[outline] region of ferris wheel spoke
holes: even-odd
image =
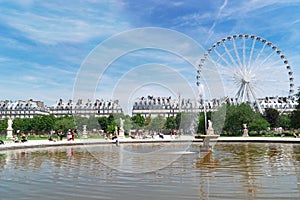
[[[245,43],[246,43],[244,36],[243,38],[243,46],[242,50],[243,60],[243,68],[245,68],[246,58],[246,53],[245,50],[246,52],[246,47]]]
[[[267,43],[264,43],[256,57],[252,65],[253,66],[255,66],[257,62],[265,48],[266,44]]]
[[[213,49],[217,56],[224,62],[229,66],[230,65],[228,61],[214,48],[215,49]]]
[[[239,53],[238,54],[238,50],[236,46],[236,41],[234,38],[232,41],[235,54],[238,60],[239,65],[242,66],[242,65]]]
[[[255,45],[256,40],[254,39],[252,39],[252,45],[250,55],[248,61],[247,67],[249,70],[251,62],[252,58]]]
[[[227,66],[222,65],[216,62],[210,58],[208,58],[209,61],[213,63],[216,67],[216,70],[211,70],[210,68],[206,70],[217,73],[220,73],[222,75],[226,74],[230,76],[231,76],[232,72],[232,70]]]
[[[233,58],[227,47],[225,43],[223,41],[223,46],[225,50],[225,51],[229,57],[232,63],[237,67],[239,67]]]
[[[257,68],[261,67],[264,63],[274,55],[275,51],[272,51],[261,63],[255,66],[254,65],[254,70],[257,70]]]
[[[257,106],[258,106],[259,111],[262,113],[262,109],[259,103],[257,97],[256,99],[256,95],[252,89],[253,88],[249,88],[252,95],[253,96]]]
[[[281,63],[283,62],[281,60],[277,60],[277,61],[271,63],[267,65],[261,66],[260,68],[256,68],[256,71],[253,70],[250,72],[254,73],[259,72],[257,71],[262,72],[267,71],[268,75],[270,71],[271,71],[275,72],[280,73],[278,70],[286,72],[286,71],[285,67],[284,69]]]

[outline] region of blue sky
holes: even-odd
[[[245,33],[263,37],[277,45],[284,53],[288,59],[294,73],[295,87],[299,86],[300,38],[300,0],[267,0],[263,1],[253,0],[242,1],[232,0],[218,0],[212,1],[202,0],[170,1],[161,0],[145,1],[114,0],[58,1],[16,0],[10,1],[0,0],[0,65],[1,100],[35,99],[44,101],[48,105],[54,104],[59,98],[67,100],[72,98],[77,75],[84,61],[98,45],[117,34],[137,28],[150,27],[158,27],[173,30],[186,35],[201,45],[204,49],[208,49],[212,44],[229,35]],[[179,57],[169,52],[149,50],[145,49],[116,59],[106,71],[104,77],[99,78],[99,82],[93,98],[100,98],[109,99],[114,97],[111,92],[125,75],[140,66],[146,66],[150,63],[164,65],[174,70],[194,88],[196,80],[196,70],[188,63]],[[131,92],[137,96],[149,93],[171,95],[177,95],[183,91],[164,91],[148,85]],[[286,74],[278,75],[274,79],[283,79],[287,78]],[[154,76],[162,74],[156,71]],[[137,73],[136,79],[140,78]],[[169,79],[172,77],[163,77]]]

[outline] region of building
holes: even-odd
[[[53,105],[49,107],[48,107],[50,115],[54,115],[55,117],[68,116],[79,116],[83,117],[96,116],[94,117],[106,116],[117,113],[122,114],[123,112],[122,108],[120,107],[119,102],[118,100],[111,100],[107,101],[103,100],[98,100],[98,99],[94,102],[93,103],[90,99],[85,102],[81,99],[80,99],[75,103],[71,100],[64,102],[61,98],[60,100],[56,102],[57,103]]]
[[[196,100],[188,99],[173,99],[170,97],[157,97],[149,96],[147,97],[137,98],[134,103],[132,111],[132,116],[139,114],[145,117],[155,117],[159,115],[164,117],[168,117],[172,116],[175,117],[178,113],[185,112],[202,112],[205,110],[208,112],[213,111],[221,105],[225,103],[225,101],[216,99],[205,101]]]
[[[43,102],[39,101],[34,101],[31,99],[27,101],[20,100],[16,101],[11,101],[7,100],[3,101],[0,101],[0,119],[9,118],[13,119],[18,118],[32,118],[35,116],[49,115],[48,108],[46,107],[45,106]]]
[[[267,97],[263,98],[259,98],[258,100],[259,104],[263,110],[267,108],[272,108],[277,110],[281,113],[291,113],[296,107],[298,103],[297,102],[295,99],[293,99],[285,97]],[[227,101],[229,103],[232,105],[237,105],[238,103],[237,99],[232,98],[228,98]]]
[[[224,104],[228,103],[232,105],[239,105],[237,99],[231,98],[216,99],[208,100],[204,100],[180,99],[173,99],[170,97],[157,97],[149,96],[147,97],[141,97],[136,99],[133,106],[132,113],[133,116],[139,114],[145,117],[155,117],[159,115],[166,117],[172,116],[175,117],[178,113],[183,112],[205,112],[215,111],[219,107]],[[262,109],[271,108],[278,110],[281,113],[289,113],[293,111],[297,105],[297,101],[295,100],[284,97],[267,97],[258,99],[259,104],[260,104]]]
[[[118,100],[111,101],[97,100],[94,103],[89,100],[85,102],[81,99],[80,99],[75,103],[71,100],[65,102],[61,99],[57,101],[55,105],[49,106],[45,106],[43,102],[39,101],[34,101],[31,99],[27,101],[20,100],[16,101],[11,101],[7,100],[3,101],[0,101],[0,119],[9,118],[13,119],[18,118],[33,118],[34,116],[53,115],[56,117],[69,116],[77,116],[86,117],[93,116],[97,117],[102,116],[108,116],[111,114],[117,113],[121,114],[123,113],[122,109],[119,104]]]

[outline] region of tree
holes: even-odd
[[[199,122],[198,117],[198,113],[188,112],[184,112],[177,114],[177,115],[175,119],[176,123],[176,128],[186,134],[190,134],[195,133],[197,132],[198,122]]]
[[[169,129],[174,130],[176,127],[176,119],[172,116],[170,116],[166,118],[165,127],[167,129]]]
[[[151,121],[151,116],[150,118],[149,116],[145,118],[145,126],[149,126],[149,125]]]
[[[179,130],[180,129],[181,117],[182,114],[180,113],[178,113],[175,118],[176,125],[176,129]]]
[[[251,122],[248,124],[248,129],[251,131],[255,131],[260,132],[258,131],[263,131],[267,130],[270,125],[268,121],[262,117],[257,117],[259,118],[256,118]]]
[[[1,120],[0,121],[0,132],[6,134],[6,131],[8,123],[7,124],[8,119],[6,118]]]
[[[206,133],[205,128],[205,119],[203,111],[202,113],[199,113],[198,128],[197,133],[204,134]]]
[[[226,115],[225,123],[224,126],[224,130],[228,132],[237,133],[241,133],[242,127],[243,124],[247,124],[251,123],[255,119],[261,116],[260,113],[256,113],[251,107],[250,105],[246,103],[243,103],[236,106],[234,105],[227,104]]]
[[[264,117],[268,122],[271,125],[269,126],[273,128],[277,127],[279,118],[279,113],[276,109],[270,108],[266,108],[264,113]]]
[[[99,117],[97,118],[98,120],[99,125],[101,130],[104,130],[102,131],[107,132],[108,122],[108,118],[103,116],[104,117]]]
[[[139,129],[145,126],[145,119],[142,115],[138,114],[136,115],[131,117],[132,124],[134,129]]]
[[[87,121],[87,126],[88,130],[92,130],[94,129],[99,130],[100,128],[100,126],[96,117],[94,116],[90,116]]]
[[[165,123],[165,119],[160,115],[158,115],[158,116],[152,119],[148,127],[150,130],[159,131],[162,129],[163,129]]]
[[[75,129],[75,125],[73,117],[72,117],[64,116],[66,117],[57,118],[54,125],[54,129],[56,130],[60,130],[64,132],[65,134],[68,130],[69,129]]]
[[[288,115],[284,114],[283,114],[279,116],[278,125],[278,126],[283,128],[284,129],[289,129],[291,125],[291,119]]]
[[[128,132],[132,129],[133,125],[131,118],[129,115],[125,115],[124,118],[125,122],[124,120],[124,129],[127,133]]]
[[[297,103],[298,103],[295,110],[292,112],[290,117],[291,119],[291,124],[290,122],[291,127],[296,129],[300,128],[300,122],[299,124],[300,120],[300,88],[298,88],[298,93],[295,95],[297,99]]]

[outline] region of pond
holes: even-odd
[[[122,144],[118,146],[109,144],[97,145],[53,147],[38,149],[28,149],[4,151],[0,152],[0,185],[1,199],[70,199],[74,200],[85,199],[120,199],[124,200],[147,199],[158,199],[162,200],[177,199],[300,199],[300,144],[242,143],[216,143],[212,153],[199,152],[200,144],[162,143],[144,143],[142,144]]]

